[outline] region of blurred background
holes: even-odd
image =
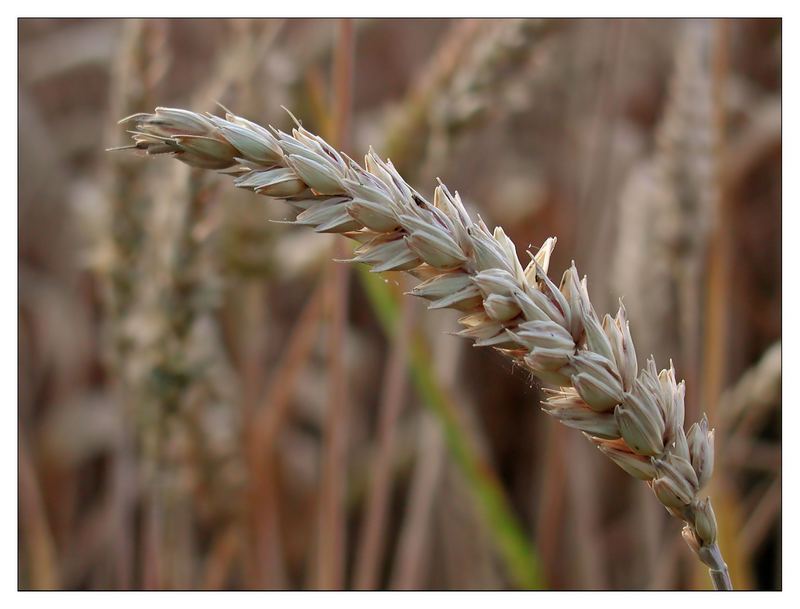
[[[540,387],[503,357],[446,334],[458,328],[451,312],[432,312],[401,293],[409,288],[401,275],[376,276],[332,261],[336,239],[272,221],[291,219],[283,204],[233,189],[228,177],[196,172],[179,163],[104,151],[128,139],[118,119],[162,105],[222,113],[216,101],[258,123],[290,128],[289,108],[310,130],[338,140],[355,160],[372,146],[423,193],[430,195],[439,177],[491,226],[502,225],[523,251],[557,235],[552,275],[558,278],[572,259],[587,277],[597,312],[613,311],[623,296],[641,363],[649,353],[687,380],[687,425],[706,412],[716,430],[716,468],[710,492],[720,525],[720,544],[737,588],[781,588],[781,80],[780,20],[356,20],[348,25],[332,20],[20,20],[19,24],[19,586],[23,589],[707,589],[709,578],[647,487],[624,474],[579,435],[539,412]],[[355,44],[350,121],[333,111],[347,91],[333,66],[349,41]]]

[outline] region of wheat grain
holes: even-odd
[[[376,272],[401,270],[423,281],[410,292],[430,301],[430,308],[453,308],[463,312],[460,335],[474,340],[476,346],[492,346],[512,358],[543,381],[558,386],[543,405],[546,412],[585,434],[599,449],[630,474],[647,482],[669,513],[685,522],[683,534],[688,544],[709,569],[716,589],[731,589],[730,578],[718,546],[716,522],[710,501],[699,493],[713,470],[713,435],[705,418],[684,432],[684,384],[676,381],[673,367],[659,372],[652,357],[640,370],[622,303],[615,317],[598,317],[590,302],[585,277],[582,281],[573,262],[557,287],[546,274],[556,238],[548,239],[523,269],[514,244],[498,226],[492,233],[480,218],[473,222],[458,196],[439,183],[432,204],[406,183],[393,166],[371,151],[365,156],[365,169],[298,124],[291,134],[262,127],[230,113],[225,118],[178,109],[157,108],[154,114],[138,114],[123,120],[135,123],[134,144],[124,148],[141,150],[151,155],[168,154],[192,166],[225,171],[235,176],[235,186],[284,200],[299,212],[294,222],[321,232],[340,233],[360,243],[350,261],[367,263]]]

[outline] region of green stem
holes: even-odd
[[[496,476],[489,465],[482,460],[472,446],[457,414],[457,410],[449,395],[441,388],[432,372],[433,364],[423,334],[415,332],[411,344],[409,355],[412,380],[425,405],[432,411],[441,424],[449,451],[468,482],[469,487],[480,507],[491,535],[504,561],[515,586],[521,589],[541,589],[544,584],[539,558],[523,527],[514,513]],[[366,266],[358,265],[359,280],[385,333],[391,338],[395,335],[399,313],[399,305],[390,287]]]

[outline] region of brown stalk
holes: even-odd
[[[567,440],[567,450],[570,456],[571,465],[567,479],[567,491],[572,508],[575,534],[580,550],[577,554],[577,567],[582,584],[588,589],[596,590],[606,588],[606,579],[603,567],[603,549],[597,532],[602,528],[599,522],[599,495],[597,491],[597,470],[589,456],[591,447],[586,445],[578,435],[570,434]]]
[[[339,265],[330,272],[330,322],[329,347],[330,393],[325,428],[325,440],[322,487],[320,492],[319,533],[316,587],[323,589],[340,589],[344,586],[346,547],[346,516],[344,510],[344,494],[346,462],[346,425],[348,416],[347,393],[347,368],[343,357],[346,331],[349,283],[349,269],[344,265]],[[339,25],[339,38],[334,57],[335,121],[334,142],[346,151],[349,147],[352,106],[352,90],[354,74],[355,42],[352,20],[342,19]],[[339,239],[334,248],[334,256],[345,258],[348,254],[347,244]]]
[[[285,567],[278,538],[280,530],[279,515],[277,511],[278,491],[275,478],[276,468],[275,460],[278,435],[286,419],[294,386],[299,375],[309,357],[318,326],[322,305],[323,290],[319,286],[309,299],[291,333],[281,360],[276,367],[247,438],[248,454],[253,485],[249,496],[251,525],[254,531],[255,563],[252,568],[258,573],[251,576],[271,587],[279,587],[284,584]]]
[[[780,486],[781,448],[779,444],[757,442],[753,439],[758,427],[780,401],[781,369],[781,344],[779,340],[768,348],[757,363],[740,376],[739,380],[722,395],[719,402],[725,409],[720,412],[720,435],[726,439],[726,447],[723,457],[730,473],[732,467],[758,470],[775,479],[765,491],[760,488],[753,491],[757,498],[752,502],[739,500],[740,509],[735,511],[734,523],[742,525],[731,529],[731,536],[735,538],[738,552],[733,556],[752,568],[755,552],[780,510]],[[753,588],[752,576],[740,583],[741,588]],[[723,499],[732,502],[736,500],[731,490]],[[722,490],[730,488],[727,484]]]
[[[731,244],[729,238],[731,234],[731,223],[726,184],[720,183],[716,201],[716,226],[711,236],[706,288],[707,298],[706,302],[703,374],[703,402],[710,418],[716,418],[717,404],[722,391],[727,364],[729,321]],[[723,93],[728,69],[727,51],[729,36],[728,26],[724,20],[719,20],[716,25],[714,73],[714,97],[718,139],[715,143],[717,156],[724,168],[724,140],[725,110]],[[725,172],[720,171],[717,177],[721,183]]]
[[[717,420],[719,400],[723,390],[728,363],[730,322],[732,242],[732,224],[727,167],[726,138],[726,110],[724,94],[729,68],[728,50],[730,45],[730,34],[728,21],[721,19],[716,21],[713,42],[713,103],[716,139],[714,143],[717,162],[715,213],[715,222],[710,238],[705,287],[706,298],[704,316],[705,328],[702,350],[702,403],[709,417]],[[748,582],[752,577],[737,537],[743,526],[734,491],[721,476],[710,489],[718,507],[721,523],[719,529],[720,545],[726,549],[732,572],[736,574],[737,588],[749,588]],[[720,433],[718,449],[721,455],[726,451],[726,436]]]
[[[779,514],[781,507],[781,488],[780,479],[776,479],[763,494],[751,511],[750,515],[738,535],[738,542],[740,546],[740,550],[752,564],[754,553]]]
[[[40,590],[49,590],[58,589],[60,578],[55,545],[45,511],[40,488],[35,469],[23,442],[20,442],[18,451],[19,473],[20,539],[20,547],[27,550],[29,562],[29,589]]]
[[[379,569],[382,563],[385,541],[386,516],[392,483],[392,456],[394,452],[398,418],[402,411],[406,395],[407,383],[406,365],[408,354],[411,331],[415,316],[414,302],[407,298],[402,301],[401,315],[398,330],[385,368],[378,426],[378,449],[373,469],[372,482],[367,502],[366,514],[361,533],[355,579],[355,588],[360,589],[375,589],[378,584]]]
[[[600,528],[597,518],[601,513],[603,503],[596,481],[601,472],[595,459],[570,436],[567,444],[572,465],[566,472],[567,492],[575,515],[576,533],[582,549],[578,554],[578,567],[583,584],[589,589],[604,589],[608,582],[602,567],[603,548],[597,532]],[[590,260],[600,261],[604,258],[601,251],[603,239],[610,231],[609,223],[614,217],[601,211],[608,206],[600,204],[608,199],[609,191],[608,177],[617,152],[616,140],[612,137],[605,148],[606,154],[600,155],[597,160],[586,164],[579,181],[577,204],[580,213],[591,219],[579,224],[577,243],[585,243],[588,252],[597,252]],[[596,95],[589,135],[595,148],[602,133],[603,123],[613,119],[615,112],[615,93],[619,90],[622,73],[622,60],[627,49],[628,26],[625,20],[604,24],[602,53],[604,69],[598,76],[594,88]],[[642,509],[652,514],[658,507],[643,493]],[[645,556],[652,554],[652,536],[644,538],[645,545],[651,546],[650,551],[644,552]],[[598,267],[594,267],[595,277],[598,273]]]
[[[202,583],[204,590],[219,590],[224,589],[232,565],[240,548],[240,540],[235,527],[230,526],[218,534],[212,545],[203,572]]]
[[[659,590],[672,589],[678,579],[678,570],[684,556],[681,540],[677,538],[674,538],[665,540],[660,559],[660,567],[654,571],[652,580],[648,582],[650,590]]]
[[[741,375],[734,385],[728,388],[720,399],[720,403],[725,405],[725,409],[720,413],[720,428],[726,437],[732,434],[746,436],[754,432],[757,426],[763,423],[764,418],[770,414],[781,398],[781,387],[782,345],[781,341],[776,341],[760,356],[759,361]]]
[[[160,590],[163,584],[161,552],[159,550],[163,536],[162,510],[155,492],[149,492],[145,498],[144,503],[144,521],[141,533],[142,561],[142,587],[146,590]]]
[[[280,557],[279,541],[268,525],[275,520],[273,503],[266,500],[267,488],[274,484],[273,478],[266,475],[265,451],[274,445],[265,442],[260,436],[259,420],[265,412],[278,407],[270,402],[263,401],[263,370],[267,369],[266,354],[266,334],[263,323],[266,316],[265,293],[263,287],[255,282],[249,282],[242,287],[240,314],[236,316],[240,322],[239,343],[238,348],[241,363],[239,367],[242,385],[243,431],[245,442],[248,474],[247,507],[248,528],[249,532],[247,547],[253,558],[246,561],[246,579],[249,588],[280,587],[283,582],[285,570]]]
[[[420,422],[421,429],[417,460],[409,498],[392,575],[390,588],[396,590],[419,590],[425,586],[424,574],[428,568],[432,519],[434,502],[442,475],[445,453],[444,439],[438,423],[429,412],[423,410]]]
[[[567,434],[564,426],[548,421],[546,428],[545,451],[541,456],[547,460],[547,467],[542,468],[543,478],[541,485],[541,493],[538,503],[540,507],[536,525],[536,539],[546,573],[547,581],[556,587],[559,579],[559,555],[561,549],[559,545],[564,515],[565,484],[564,457],[562,446]]]

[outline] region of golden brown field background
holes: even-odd
[[[713,498],[720,526],[720,544],[737,588],[781,588],[781,422],[780,399],[781,265],[781,25],[779,20],[680,21],[676,20],[356,20],[351,118],[345,126],[337,116],[335,63],[342,25],[336,20],[24,20],[19,21],[19,582],[21,589],[516,589],[707,589],[710,581],[646,486],[628,477],[576,432],[539,412],[540,388],[501,356],[452,336],[456,317],[401,295],[408,288],[400,274],[373,275],[331,262],[337,239],[271,220],[290,219],[287,207],[234,187],[226,176],[205,175],[168,160],[104,151],[127,142],[119,118],[160,105],[218,112],[217,101],[243,117],[288,130],[287,106],[312,131],[345,142],[344,150],[358,161],[371,145],[422,193],[431,194],[439,177],[491,226],[502,225],[521,249],[556,235],[555,278],[575,259],[602,314],[624,298],[641,362],[651,353],[687,380],[687,423],[706,412],[717,431]],[[346,284],[346,314],[336,316],[336,288]]]

